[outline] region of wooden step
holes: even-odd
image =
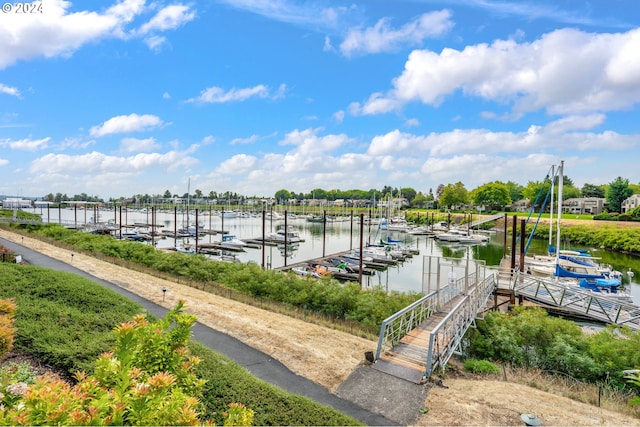
[[[385,360],[395,363],[397,363],[403,366],[423,371],[426,365],[426,360],[410,356],[405,354],[394,352],[387,352],[379,358]]]

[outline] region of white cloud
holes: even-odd
[[[373,137],[366,153],[372,156],[389,156],[396,157],[404,154],[419,157],[441,158],[445,156],[454,156],[459,153],[474,155],[482,153],[491,154],[526,154],[552,148],[559,152],[584,151],[602,149],[620,151],[636,148],[640,143],[637,135],[624,135],[609,131],[597,133],[584,131],[599,126],[603,121],[603,115],[596,114],[582,117],[578,116],[562,118],[543,126],[532,126],[525,132],[498,132],[482,129],[455,129],[451,131],[426,135],[417,135],[396,130]]]
[[[192,165],[198,163],[197,159],[176,151],[170,151],[166,153],[143,153],[127,157],[111,156],[96,151],[80,155],[55,154],[51,153],[34,160],[29,167],[31,172],[40,175],[72,174],[83,175],[113,173],[135,173],[155,168],[162,168],[169,170]]]
[[[148,152],[156,150],[160,148],[160,146],[154,138],[139,139],[135,138],[122,138],[120,146],[120,150],[123,152]]]
[[[0,140],[0,146],[7,147],[13,150],[28,151],[33,152],[44,149],[48,148],[48,144],[51,139],[50,137],[34,140],[27,138],[19,140],[14,140],[8,139]]]
[[[219,87],[211,87],[206,89],[201,92],[200,96],[188,99],[186,102],[193,103],[221,103],[243,101],[253,97],[262,98],[269,98],[276,99],[281,98],[284,94],[286,87],[284,84],[280,85],[278,89],[272,94],[268,86],[261,84],[255,86],[246,88],[233,88],[225,92],[225,90]]]
[[[532,43],[517,43],[512,40],[498,40],[493,43],[468,46],[464,50],[444,49],[440,54],[425,50],[415,50],[409,56],[402,74],[393,81],[393,89],[386,94],[375,93],[361,106],[355,103],[352,112],[359,114],[377,114],[396,110],[405,103],[415,101],[436,106],[456,92],[504,104],[512,104],[516,115],[545,109],[552,114],[576,114],[627,109],[640,102],[640,50],[634,48],[640,45],[640,28],[623,33],[609,34],[593,34],[571,29],[561,29],[547,34]]]
[[[255,142],[259,140],[259,136],[255,134],[254,134],[249,137],[245,138],[236,138],[230,141],[230,145],[243,144],[250,144]]]
[[[351,29],[340,46],[340,50],[344,56],[351,56],[355,54],[363,54],[395,51],[403,47],[420,45],[425,38],[440,36],[450,30],[454,25],[450,18],[452,14],[447,10],[426,13],[410,21],[398,29],[390,28],[389,19],[380,19],[374,26],[363,29]]]
[[[188,6],[176,4],[160,9],[155,16],[138,30],[131,28],[135,19],[153,9],[156,5],[146,5],[144,0],[120,0],[100,13],[83,10],[70,12],[72,5],[70,1],[56,0],[44,0],[42,14],[10,14],[0,13],[0,70],[21,61],[39,57],[48,58],[62,56],[69,56],[82,46],[102,39],[113,38],[147,37],[152,40],[151,33],[174,29],[193,19],[194,13],[190,11]],[[152,47],[160,41],[156,39],[154,43],[149,43]]]
[[[18,89],[17,88],[8,86],[1,83],[0,84],[0,94],[5,94],[13,96],[20,97],[20,93]]]
[[[0,158],[0,167],[3,167],[8,165],[9,164],[9,160]]]
[[[93,126],[90,130],[91,137],[101,137],[112,134],[134,132],[144,131],[162,126],[164,124],[160,118],[154,115],[144,114],[146,115],[139,115],[134,113],[126,116],[124,115],[114,117],[97,126]]]
[[[256,157],[244,154],[238,154],[223,162],[220,165],[217,169],[217,172],[224,174],[242,174],[246,173],[251,170],[257,161]]]
[[[341,7],[335,8],[324,8],[320,6],[315,2],[302,2],[283,0],[219,0],[232,7],[251,12],[278,21],[299,25],[309,25],[323,27],[334,27],[339,19],[340,15],[349,10]]]
[[[140,34],[146,34],[155,31],[163,31],[172,30],[177,28],[194,19],[196,15],[188,6],[180,4],[173,4],[163,8],[150,20],[141,26],[139,30]]]

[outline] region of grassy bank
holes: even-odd
[[[80,370],[91,372],[98,356],[111,348],[114,343],[113,327],[132,318],[136,314],[142,312],[141,307],[116,293],[79,276],[36,267],[4,263],[0,263],[0,298],[13,298],[17,304],[15,348],[21,351],[35,356],[44,363],[54,366],[70,374]],[[254,424],[259,425],[358,425],[358,421],[339,412],[299,396],[293,395],[259,380],[229,359],[193,341],[190,346],[193,352],[204,360],[198,368],[198,374],[208,382],[200,399],[206,408],[205,418],[214,418],[219,425],[223,422],[220,416],[230,402],[241,402],[255,411]]]
[[[415,301],[421,296],[417,293],[406,294],[397,292],[390,293],[383,289],[363,290],[356,282],[342,283],[330,278],[320,280],[299,277],[294,274],[263,269],[255,263],[240,264],[215,261],[204,256],[154,250],[152,246],[134,242],[117,240],[109,236],[99,235],[68,229],[58,225],[12,227],[12,231],[26,232],[49,243],[92,256],[105,261],[142,271],[227,297],[262,306],[271,304],[269,309],[305,319],[314,319],[322,324],[357,335],[368,337],[377,336],[379,326],[384,319]]]

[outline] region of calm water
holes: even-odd
[[[490,266],[498,265],[503,255],[504,235],[499,232],[493,236],[490,242],[480,245],[450,245],[440,244],[428,236],[413,235],[406,233],[379,230],[377,225],[363,225],[363,241],[374,243],[389,236],[402,241],[404,245],[419,250],[419,254],[372,276],[363,276],[363,285],[370,287],[379,286],[389,291],[410,292],[421,292],[426,285],[424,260],[426,256],[457,258],[463,263],[467,260],[483,260]],[[287,252],[287,265],[360,247],[360,226],[356,220],[343,222],[328,222],[324,231],[322,223],[312,223],[303,218],[287,219],[287,224],[297,229],[304,241]],[[630,289],[636,303],[640,303],[640,258],[599,249],[574,247],[577,249],[590,249],[593,255],[601,258],[603,262],[610,264],[616,269],[625,272],[630,268],[636,274],[631,281],[625,273],[624,279]],[[224,230],[241,239],[262,238],[262,218],[224,218]],[[269,269],[285,266],[284,252],[272,245],[264,248],[264,263]],[[177,219],[173,212],[157,212],[156,224],[167,230],[173,231],[176,218],[179,229],[186,221],[178,212]],[[64,209],[60,211],[62,220],[76,221],[80,224],[92,221],[93,211]],[[151,223],[151,212],[123,211],[122,222],[127,224],[142,223]],[[249,248],[235,255],[240,262],[252,261],[260,265],[263,261],[263,250]],[[206,229],[219,230],[223,229],[223,220],[218,216],[200,215],[197,222]],[[58,222],[58,209],[42,210],[38,208],[33,212],[41,215],[44,221]],[[532,241],[528,253],[545,254],[547,246],[547,241]],[[180,245],[182,239],[167,238],[156,241],[158,248],[168,248]],[[284,220],[272,220],[266,219],[265,236],[284,224]],[[221,235],[202,235],[198,242],[219,242]],[[106,221],[115,217],[114,211],[100,211],[99,220]],[[184,239],[194,244],[194,238]],[[195,219],[192,214],[190,221],[194,225]],[[510,235],[506,240],[510,246]]]

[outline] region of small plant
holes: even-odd
[[[629,374],[625,376],[625,378],[629,384],[633,386],[636,390],[640,389],[640,372],[634,372],[636,373]],[[636,395],[630,400],[629,404],[633,406],[640,405],[640,396]]]
[[[35,383],[37,373],[33,366],[27,362],[8,362],[0,368],[0,380],[2,384],[14,382],[23,382],[29,384]]]
[[[468,359],[464,364],[464,369],[473,373],[484,374],[496,374],[500,372],[500,367],[492,362],[486,360],[482,360]]]
[[[6,364],[0,368],[0,404],[7,407],[11,407],[19,401],[26,392],[28,386],[34,383],[37,377],[37,373],[29,363],[25,362],[16,363],[12,362]]]
[[[253,425],[254,411],[246,407],[242,404],[238,403],[230,403],[229,406],[229,410],[224,413],[224,426],[249,426]]]
[[[6,300],[0,300],[0,358],[12,349],[13,345],[15,330],[14,326],[16,305],[12,300],[4,299]]]

